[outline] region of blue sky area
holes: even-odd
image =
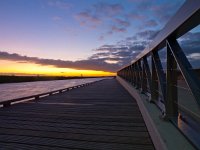
[[[86,67],[84,69],[91,64],[98,66],[102,64],[106,68],[97,68],[101,70],[113,71],[126,63],[135,57],[140,51],[144,49],[147,45],[159,31],[183,4],[185,0],[174,0],[172,1],[166,0],[86,0],[0,0],[0,18],[1,22],[0,35],[0,43],[1,59],[8,59],[16,61],[22,57],[26,56],[26,60],[34,58],[34,59],[55,60],[59,59],[63,61],[74,63],[83,61]],[[92,67],[88,67],[88,69],[92,69]],[[13,53],[16,53],[14,57]]]

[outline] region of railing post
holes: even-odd
[[[200,105],[200,81],[199,79],[193,70],[193,69],[187,58],[183,52],[181,48],[176,39],[171,39],[167,41],[167,43],[177,63],[184,78],[188,86],[196,101],[198,105],[199,107]]]
[[[141,93],[146,93],[147,91],[147,76],[145,70],[145,66],[143,62],[142,67],[142,80]]]
[[[138,68],[139,82],[139,89],[143,88],[142,87],[142,73],[141,60],[139,60],[138,63]]]
[[[131,84],[131,70],[129,65],[128,68],[128,80]]]
[[[131,65],[133,65],[133,84],[136,88],[137,77],[136,68],[136,64],[135,63]]]
[[[136,88],[139,89],[141,88],[141,84],[140,71],[140,63],[138,60],[136,63]]]
[[[164,104],[166,107],[166,79],[165,74],[162,67],[161,61],[160,59],[157,51],[153,51],[155,52],[152,52],[153,61],[154,63],[157,75],[159,84],[160,85],[160,89],[162,94],[163,102],[164,100]],[[163,117],[164,118],[166,114],[165,115],[165,111],[166,110],[162,109],[162,113]]]
[[[151,94],[152,88],[152,83],[151,78],[151,74],[148,62],[147,61],[146,55],[144,58],[143,56],[143,63],[145,68],[146,76],[147,78],[150,91]]]
[[[131,82],[132,86],[134,81],[134,75],[133,77],[134,72],[133,71],[133,67],[131,63],[130,68],[130,72]]]
[[[177,88],[177,65],[172,53],[170,49],[168,43],[167,45],[167,72],[166,77],[167,81],[166,88],[166,103],[165,107],[166,111],[166,117],[169,118],[177,117],[178,115],[178,106],[177,101],[178,103]]]
[[[158,101],[159,94],[158,93],[158,89],[159,91],[158,86],[158,79],[155,66],[153,59],[153,55],[152,58],[152,81],[151,79],[152,83],[151,86],[152,84],[151,98],[151,100],[149,101],[157,103],[155,102]]]

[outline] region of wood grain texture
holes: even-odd
[[[136,102],[118,82],[114,79],[108,79],[92,84],[88,86],[79,88],[66,92],[42,98],[36,101],[32,101],[20,103],[7,108],[0,108],[0,149],[46,149],[61,149],[100,150],[131,150],[135,149],[148,150],[153,150],[154,148],[139,109]]]

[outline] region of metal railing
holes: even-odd
[[[177,40],[179,38],[192,29],[196,27],[200,24],[200,0],[187,0],[183,5],[178,11],[158,34],[148,48],[144,49],[130,64],[124,67],[117,72],[117,75],[121,77],[127,81],[131,84],[137,89],[139,89],[142,93],[148,95],[149,101],[155,103],[160,109],[162,113],[162,118],[169,120],[177,119],[180,115],[179,111],[178,100],[178,74],[182,75],[189,89],[193,96],[196,101],[196,104],[200,111],[200,81],[192,66],[183,51]],[[162,57],[159,56],[159,51],[163,50],[163,48],[166,53],[166,71],[164,71],[163,66],[161,61]],[[199,140],[195,145],[200,147]]]

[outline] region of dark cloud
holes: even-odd
[[[121,66],[122,66],[129,63],[143,50],[144,50],[151,40],[155,37],[158,32],[159,31],[150,30],[146,30],[148,31],[144,31],[136,33],[134,36],[130,37],[128,37],[124,40],[118,42],[114,45],[104,45],[94,50],[95,52],[95,54],[89,58],[93,59],[98,59],[100,58],[105,60],[114,59],[118,62],[116,63]]]
[[[181,47],[183,51],[187,57],[190,61],[190,62],[194,68],[200,68],[200,41],[199,43],[200,36],[200,32],[189,32],[187,33],[180,38],[178,40]]]
[[[36,57],[30,57],[24,56],[17,54],[12,54],[5,52],[0,52],[0,59],[12,60],[15,61],[24,63],[25,62],[31,62],[36,64],[45,65],[51,65],[56,67],[65,68],[83,69],[109,71],[114,72],[116,71],[126,64],[130,63],[139,53],[147,47],[150,41],[157,35],[159,31],[153,30],[142,31],[137,33],[133,36],[127,38],[112,45],[110,44],[103,45],[93,50],[94,54],[89,57],[88,59],[76,61],[55,60],[53,59],[44,59]],[[179,42],[182,48],[189,59],[195,66],[199,66],[200,56],[200,44],[198,40],[200,39],[200,32],[194,33],[190,32],[180,38]],[[163,59],[161,60],[166,62],[166,50],[161,50],[159,53]]]
[[[156,30],[145,30],[147,31],[143,31],[136,34],[136,36],[139,36],[137,37],[142,38],[148,40],[152,40],[156,37],[155,36],[160,32]]]
[[[119,67],[119,66],[115,64],[111,64],[107,63],[104,61],[106,59],[91,59],[76,61],[68,61],[60,60],[48,59],[44,59],[36,57],[32,57],[24,56],[17,54],[12,54],[5,52],[0,51],[0,59],[5,60],[10,60],[18,62],[29,62],[41,65],[49,65],[54,66],[60,68],[67,68],[82,69],[96,70],[111,71],[116,71]]]
[[[0,59],[16,61],[17,62],[29,62],[42,65],[50,65],[61,68],[67,68],[96,70],[109,71],[114,72],[116,71],[125,64],[129,63],[141,50],[144,46],[142,48],[141,44],[143,44],[138,42],[133,42],[131,46],[130,45],[128,46],[120,44],[110,45],[103,45],[100,47],[94,50],[94,54],[87,59],[86,60],[72,61],[57,60],[51,59],[44,59],[36,57],[32,57],[24,56],[17,54],[12,54],[5,52],[0,52]]]

